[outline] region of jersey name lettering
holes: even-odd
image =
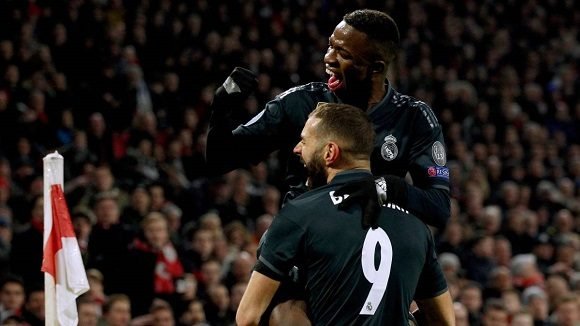
[[[409,211],[405,209],[404,209],[397,205],[392,203],[387,203],[386,207],[398,210],[407,214],[409,214]]]
[[[335,191],[330,191],[329,194],[332,201],[334,205],[337,205],[341,203],[344,199],[348,198],[348,196],[350,195],[346,194],[343,196],[334,196]]]

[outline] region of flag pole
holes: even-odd
[[[43,260],[41,269],[45,274],[45,325],[52,326],[76,326],[78,322],[78,313],[76,303],[77,297],[90,290],[83,261],[70,216],[63,189],[64,159],[57,151],[44,157],[44,205]]]
[[[52,207],[51,192],[50,188],[52,184],[58,184],[63,185],[63,179],[64,159],[56,150],[55,152],[47,155],[43,158],[43,172],[44,180],[43,184],[44,188],[43,192],[44,204],[44,223],[43,244],[43,248],[45,248],[52,228]],[[57,326],[56,300],[56,281],[51,274],[44,272],[44,279],[45,301],[45,326]]]

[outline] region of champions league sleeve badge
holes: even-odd
[[[446,154],[444,146],[440,141],[436,141],[432,146],[432,156],[435,163],[439,166],[444,166],[446,163]]]
[[[384,160],[388,161],[392,161],[393,160],[397,157],[398,153],[398,148],[396,144],[397,139],[392,135],[389,135],[384,138],[385,142],[381,147],[381,154]]]

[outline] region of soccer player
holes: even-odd
[[[352,206],[346,210],[338,207],[347,195],[336,196],[334,191],[350,181],[372,178],[370,171],[370,158],[375,136],[369,117],[361,110],[346,104],[321,103],[310,115],[301,134],[301,139],[293,151],[300,156],[310,179],[327,183],[286,203],[274,220],[265,238],[259,259],[240,304],[236,318],[239,325],[257,325],[283,279],[294,265],[301,266],[305,279],[309,317],[313,325],[408,325],[408,308],[414,298],[430,325],[453,325],[454,321],[452,300],[434,250],[433,238],[427,226],[405,209],[393,204],[382,207],[380,213],[371,219],[365,219],[360,206]]]
[[[450,214],[449,183],[449,171],[446,165],[446,153],[441,127],[431,108],[425,103],[396,91],[387,80],[388,67],[394,60],[398,51],[399,33],[396,23],[388,14],[374,10],[362,9],[346,14],[329,38],[328,50],[324,58],[325,70],[330,76],[327,83],[315,82],[293,88],[279,95],[267,104],[265,109],[248,122],[233,129],[232,112],[241,109],[243,101],[251,94],[257,84],[255,74],[245,69],[237,67],[217,90],[214,97],[206,148],[206,159],[208,167],[214,174],[224,173],[233,169],[260,162],[276,150],[280,150],[282,164],[286,165],[288,192],[284,202],[305,190],[305,170],[297,157],[292,154],[292,148],[300,138],[300,133],[309,114],[319,102],[346,103],[364,110],[373,122],[376,134],[371,161],[372,174],[385,177],[381,181],[384,202],[390,202],[407,209],[430,225],[441,228],[446,224]],[[413,186],[403,179],[408,172],[412,176]]]

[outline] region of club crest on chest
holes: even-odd
[[[397,139],[392,135],[389,135],[384,138],[384,142],[385,141],[381,147],[381,155],[385,161],[392,161],[397,157],[398,153],[398,148],[396,144]]]

